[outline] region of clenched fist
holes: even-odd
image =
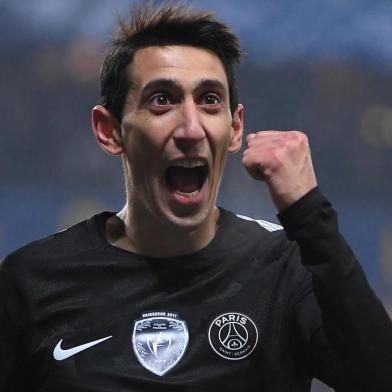
[[[243,159],[244,165],[251,176],[256,179],[265,181],[268,186],[273,201],[279,212],[283,211],[312,189],[317,186],[317,183],[312,163],[308,140],[304,133],[297,131],[261,131],[247,135],[246,139],[247,147],[244,152]]]

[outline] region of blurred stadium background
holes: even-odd
[[[379,0],[241,0],[197,0],[192,3],[198,8],[212,9],[239,34],[246,54],[238,73],[239,94],[246,110],[246,129],[301,129],[306,131],[310,139],[316,169],[321,187],[339,212],[342,231],[359,257],[370,280],[388,308],[392,310],[392,175],[392,2]],[[1,0],[0,5],[0,82],[1,132],[0,155],[0,258],[29,241],[62,229],[103,209],[118,210],[124,200],[121,165],[118,159],[107,156],[98,148],[90,131],[90,109],[99,99],[98,73],[102,54],[116,21],[116,15],[127,13],[132,0]],[[276,221],[275,213],[264,186],[249,179],[241,165],[241,153],[230,158],[219,199],[221,205],[240,213]],[[314,391],[324,391],[325,387],[315,383]]]

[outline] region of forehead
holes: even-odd
[[[191,85],[196,84],[202,79],[214,79],[219,81],[228,89],[228,84],[226,74],[222,63],[218,56],[211,51],[205,49],[188,46],[177,46],[154,46],[143,48],[137,51],[135,55],[132,63],[128,71],[135,87],[141,88],[150,81],[156,79],[171,79],[176,80],[181,84],[187,84]]]

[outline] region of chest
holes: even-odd
[[[288,344],[290,329],[289,293],[282,278],[282,266],[253,264],[250,260],[243,266],[235,264],[228,268],[216,267],[193,271],[176,268],[163,270],[138,266],[131,268],[117,265],[69,270],[38,295],[37,310],[36,349],[32,357],[46,365],[39,367],[44,391],[122,391],[163,390],[210,391],[219,387],[228,392],[246,386],[251,390],[264,383],[267,376],[263,371],[281,360],[283,351],[288,360],[278,365],[289,368],[290,354]]]

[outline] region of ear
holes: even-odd
[[[122,145],[120,125],[119,126],[118,122],[110,112],[106,108],[101,105],[96,105],[92,110],[92,129],[98,143],[104,151],[112,155],[118,155],[122,154],[124,150]]]
[[[232,119],[232,133],[228,151],[233,153],[238,152],[241,147],[242,142],[243,130],[243,105],[239,104],[233,114]]]

